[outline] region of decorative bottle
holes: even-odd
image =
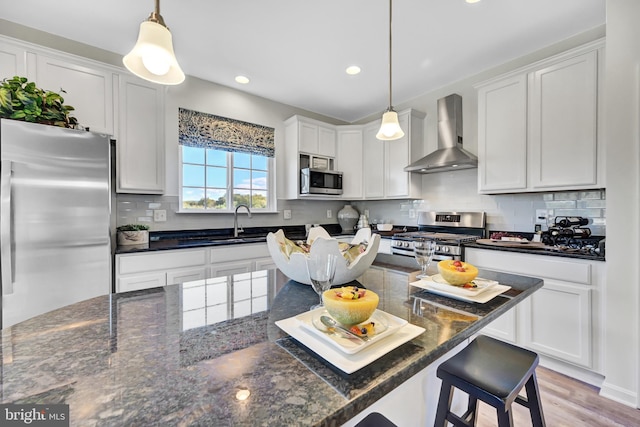
[[[358,221],[359,217],[358,211],[349,204],[347,204],[337,213],[338,217],[338,221],[342,229],[342,233],[354,233],[354,228]]]

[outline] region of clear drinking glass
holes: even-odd
[[[427,271],[431,263],[435,250],[436,246],[436,242],[433,240],[422,239],[424,240],[418,240],[414,242],[414,255],[416,260],[418,264],[421,268],[421,273],[415,277],[419,279],[423,278],[428,277]]]
[[[322,293],[330,288],[335,276],[337,261],[337,256],[333,254],[310,254],[306,261],[309,277],[313,288],[320,298],[320,303],[311,307],[312,310],[323,306]]]

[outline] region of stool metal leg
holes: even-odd
[[[446,427],[447,423],[447,417],[451,403],[453,395],[453,386],[449,383],[443,380],[440,392],[437,409],[434,425],[434,427]]]
[[[532,421],[533,427],[545,427],[546,425],[544,418],[542,407],[536,375],[535,370],[525,385],[529,409]]]
[[[498,422],[498,426],[501,427],[513,427],[513,420],[511,408],[507,408],[497,408]]]

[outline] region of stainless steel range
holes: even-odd
[[[435,240],[437,244],[433,260],[438,261],[447,259],[464,260],[464,250],[463,243],[477,240],[485,236],[486,216],[484,212],[434,212],[420,211],[417,219],[418,231],[403,233],[398,233],[392,236],[392,254],[409,256],[414,257],[414,241],[421,239]]]

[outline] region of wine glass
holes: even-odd
[[[414,242],[414,255],[417,262],[421,268],[421,273],[415,277],[419,279],[428,277],[427,271],[431,263],[433,255],[435,251],[436,246],[436,242],[433,240],[422,239],[424,240],[418,240]]]
[[[337,255],[325,253],[321,254],[315,253],[317,254],[310,254],[306,261],[309,277],[313,288],[320,298],[320,303],[311,307],[312,310],[318,308],[323,307],[323,303],[322,296],[323,292],[330,288],[335,276],[337,261]]]

